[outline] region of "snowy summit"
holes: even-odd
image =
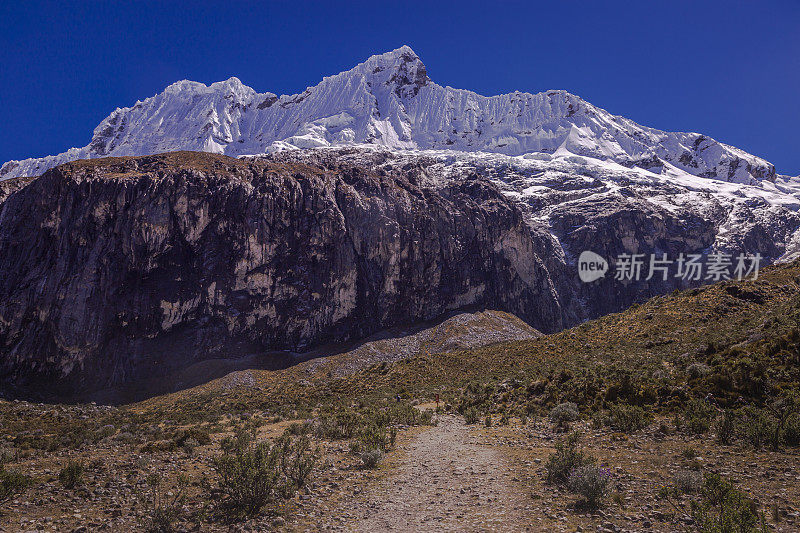
[[[179,150],[197,150],[236,156],[285,150],[360,144],[370,144],[395,149],[447,150],[496,153],[514,156],[539,152],[542,157],[584,156],[629,167],[655,168],[665,163],[694,176],[750,185],[777,179],[774,166],[767,161],[698,133],[672,133],[645,127],[627,119],[613,115],[565,91],[550,91],[534,94],[519,92],[489,97],[436,84],[428,76],[425,66],[411,47],[404,46],[390,52],[373,56],[351,70],[332,76],[298,94],[278,96],[272,93],[258,93],[235,78],[209,85],[184,80],[170,85],[161,93],[127,108],[118,108],[96,127],[90,144],[57,155],[6,162],[0,170],[0,179],[38,175],[52,167],[71,160],[112,156],[144,155]]]

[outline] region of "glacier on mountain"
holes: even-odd
[[[407,45],[390,52],[375,56],[347,71],[330,77],[298,94],[278,96],[272,93],[258,93],[235,78],[209,85],[184,80],[170,85],[161,93],[127,108],[118,108],[96,127],[89,145],[52,156],[7,162],[0,169],[0,179],[38,175],[58,164],[78,159],[151,154],[179,150],[198,150],[235,156],[269,153],[282,150],[370,144],[392,149],[446,150],[528,156],[542,160],[584,157],[624,168],[673,169],[692,176],[774,189],[785,188],[784,193],[797,195],[797,180],[778,176],[772,163],[698,133],[673,133],[645,127],[623,117],[613,115],[565,91],[550,91],[534,94],[518,92],[490,97],[436,84],[429,77],[422,61]]]

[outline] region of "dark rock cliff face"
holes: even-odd
[[[5,198],[0,207],[0,374],[6,394],[38,394],[46,398],[77,398],[176,370],[200,360],[281,349],[298,350],[315,343],[357,338],[398,323],[432,318],[452,309],[473,305],[509,310],[544,332],[559,329],[576,318],[568,296],[561,295],[539,256],[535,240],[520,211],[486,181],[450,182],[436,189],[417,186],[402,172],[370,171],[347,164],[309,165],[234,159],[214,155],[182,152],[157,156],[84,161],[57,167]]]
[[[576,258],[588,249],[610,260],[622,254],[655,254],[762,253],[765,264],[785,255],[797,244],[800,215],[755,199],[733,200],[692,192],[696,201],[675,204],[668,199],[690,193],[671,185],[629,184],[619,188],[605,176],[559,173],[526,175],[511,164],[480,165],[416,155],[343,149],[278,153],[264,158],[237,159],[205,153],[179,152],[154,156],[80,161],[52,169],[40,177],[0,181],[0,395],[118,402],[122,390],[162,392],[180,385],[172,377],[202,361],[258,356],[261,365],[284,366],[295,361],[286,351],[302,351],[325,343],[360,339],[387,327],[433,319],[460,308],[490,308],[514,313],[539,331],[550,332],[630,306],[651,296],[710,281],[685,281],[674,276],[622,281],[614,279],[614,264],[604,278],[585,284],[578,279]],[[161,386],[142,386],[157,378]]]
[[[576,269],[577,256],[584,250],[591,250],[612,261],[621,254],[644,254],[646,258],[639,280],[615,280],[613,268],[604,278],[591,283],[575,283],[573,290],[582,303],[584,316],[596,317],[621,310],[650,297],[699,284],[688,282],[674,276],[674,267],[666,281],[659,275],[647,280],[650,253],[660,257],[665,253],[674,260],[679,253],[701,253],[713,244],[716,232],[714,222],[691,213],[679,218],[667,211],[634,198],[598,198],[556,207],[551,214],[551,228],[563,247],[572,257],[572,269]]]
[[[410,180],[435,188],[443,183],[488,182],[495,186],[519,209],[530,228],[533,249],[544,265],[561,305],[562,323],[566,326],[621,310],[654,296],[711,282],[702,276],[700,280],[686,280],[677,276],[677,266],[673,264],[665,281],[659,273],[647,280],[650,254],[675,261],[680,254],[700,254],[723,253],[734,256],[740,253],[762,255],[764,265],[778,259],[791,259],[800,245],[800,217],[796,212],[770,204],[756,196],[733,199],[721,192],[695,191],[671,181],[636,180],[620,172],[609,173],[580,164],[549,163],[533,167],[514,158],[409,152],[394,152],[344,148],[333,150],[279,152],[270,156],[270,160],[323,166],[346,162],[366,168],[389,171],[400,168]],[[609,271],[603,278],[590,283],[582,283],[578,277],[577,258],[585,250],[596,252],[609,261]],[[615,260],[622,254],[641,254],[643,264],[639,280],[615,280]]]

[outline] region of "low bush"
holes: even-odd
[[[787,419],[783,429],[783,442],[789,446],[800,446],[800,414],[795,413],[790,416]]]
[[[333,440],[349,439],[355,435],[358,429],[364,422],[363,416],[351,409],[342,409],[330,414],[323,414],[314,422],[313,427],[314,434],[318,437]]]
[[[580,416],[577,405],[572,402],[566,402],[557,405],[550,410],[549,419],[559,427],[566,427],[571,422],[578,420]]]
[[[736,412],[730,409],[726,409],[718,423],[717,428],[717,435],[716,433],[717,442],[722,445],[729,445],[734,441],[736,434],[738,421]]]
[[[370,449],[372,450],[367,450],[361,453],[360,457],[362,461],[363,467],[369,469],[373,469],[377,467],[384,458],[384,454],[382,450],[378,449]]]
[[[190,428],[178,432],[173,439],[173,441],[177,447],[182,447],[185,445],[186,441],[191,439],[195,441],[200,445],[206,445],[210,444],[211,440],[210,434],[205,430],[198,428]]]
[[[760,530],[766,532],[767,528],[765,521],[764,514],[759,512],[757,503],[751,499],[718,474],[706,474],[703,485],[697,497],[690,501],[691,516],[699,530],[704,533],[732,532],[741,533],[748,533]]]
[[[697,458],[699,455],[696,449],[692,446],[686,446],[681,450],[680,454],[683,458],[691,460]]]
[[[0,502],[4,502],[12,497],[25,491],[32,483],[31,477],[15,471],[6,469],[4,465],[0,464]]]
[[[307,437],[294,441],[287,437],[280,440],[273,445],[266,441],[256,442],[252,434],[241,431],[234,437],[224,439],[221,444],[224,453],[212,459],[212,466],[218,478],[219,488],[225,496],[224,507],[231,518],[243,515],[250,516],[257,514],[263,507],[279,498],[290,498],[306,481],[316,462],[315,454],[311,451],[309,441]]]
[[[292,422],[285,430],[287,434],[297,436],[310,434],[313,428],[311,423],[307,422]]]
[[[683,412],[683,417],[687,430],[692,434],[698,435],[707,433],[716,417],[717,411],[715,407],[705,400],[691,399]]]
[[[383,453],[389,451],[393,445],[393,441],[396,435],[396,428],[390,429],[373,424],[361,429],[356,437],[357,449],[362,450],[380,449]]]
[[[182,507],[185,501],[185,491],[188,484],[188,477],[180,476],[174,489],[168,491],[164,489],[161,474],[155,473],[148,476],[145,480],[148,492],[139,494],[139,498],[146,512],[141,528],[147,533],[171,533],[175,531],[175,521],[179,518]]]
[[[4,446],[0,445],[0,465],[9,462],[19,459],[19,452],[16,448]]]
[[[770,444],[776,447],[779,444],[780,432],[779,422],[769,413],[764,410],[751,407],[747,407],[742,410],[741,425],[741,433],[746,442],[755,448],[758,449]]]
[[[477,408],[473,407],[470,407],[464,410],[463,414],[466,424],[472,425],[477,423],[480,419],[480,415]]]
[[[570,474],[574,469],[594,463],[595,459],[578,450],[579,433],[572,433],[564,439],[556,443],[555,452],[551,454],[545,464],[546,474],[546,481],[549,483],[565,483],[569,478]]]
[[[611,478],[611,471],[607,468],[599,467],[593,464],[589,464],[572,469],[567,480],[567,486],[570,491],[581,496],[583,500],[579,505],[584,508],[595,509],[599,507],[607,493]]]
[[[289,437],[283,437],[276,445],[280,447],[279,454],[281,461],[281,469],[288,483],[292,488],[297,489],[301,488],[305,485],[317,462],[318,458],[316,453],[312,451],[310,438],[306,435],[294,440]]]
[[[702,489],[704,480],[703,476],[700,472],[691,470],[682,470],[677,472],[673,476],[673,486],[680,494],[693,494],[698,492]]]
[[[697,379],[706,376],[712,372],[712,368],[708,365],[704,363],[699,362],[695,362],[688,366],[686,369],[687,374],[690,379]]]
[[[68,489],[71,489],[81,484],[83,480],[84,466],[79,462],[71,460],[61,470],[58,476],[59,480],[64,487]]]
[[[617,404],[611,407],[607,420],[607,424],[614,430],[631,433],[646,427],[652,422],[652,415],[646,411],[642,407],[623,404]]]

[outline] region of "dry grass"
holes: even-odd
[[[534,339],[376,364],[346,376],[330,377],[330,364],[343,363],[341,357],[321,366],[310,361],[279,371],[248,370],[207,384],[120,408],[38,405],[0,401],[0,424],[6,437],[2,445],[13,450],[9,467],[33,475],[34,485],[8,512],[16,525],[22,517],[67,528],[82,524],[131,526],[140,511],[131,506],[146,474],[160,471],[169,487],[184,472],[192,479],[187,490],[193,521],[204,520],[204,509],[214,503],[202,486],[210,458],[219,451],[219,440],[242,426],[256,427],[263,438],[276,438],[293,421],[311,418],[338,406],[368,409],[368,405],[389,405],[397,395],[407,400],[429,401],[437,394],[454,408],[468,400],[499,424],[510,415],[513,422],[483,430],[490,445],[501,447],[520,465],[520,479],[530,484],[535,504],[544,512],[541,524],[597,525],[598,519],[570,514],[570,499],[541,487],[541,468],[557,436],[542,416],[554,405],[567,401],[577,403],[585,420],[572,424],[590,436],[590,452],[602,462],[620,468],[616,492],[626,508],[613,511],[611,520],[634,530],[649,522],[654,529],[670,530],[670,511],[657,502],[656,493],[672,471],[700,466],[723,471],[765,504],[774,500],[782,512],[793,514],[798,495],[793,467],[797,455],[791,448],[776,451],[754,450],[741,441],[724,448],[709,435],[693,436],[672,423],[690,397],[703,398],[710,392],[722,407],[741,397],[756,407],[777,396],[795,393],[800,385],[800,262],[766,269],[758,281],[730,282],[656,298],[640,306],[559,333]],[[313,502],[293,500],[271,515],[287,519],[300,508],[310,511],[346,490],[359,491],[376,476],[361,472],[346,443],[318,441],[324,460]],[[657,418],[647,427],[629,435],[587,425],[589,414],[618,402],[641,404]],[[58,485],[57,473],[72,459],[86,465],[85,483],[71,492]],[[184,431],[191,428],[210,434],[210,442],[188,449],[179,444]],[[708,365],[711,372],[691,376],[686,369],[695,363]],[[699,457],[690,458],[680,453],[690,445]],[[522,413],[539,422],[519,425]],[[786,528],[794,525],[791,514],[784,517]]]

